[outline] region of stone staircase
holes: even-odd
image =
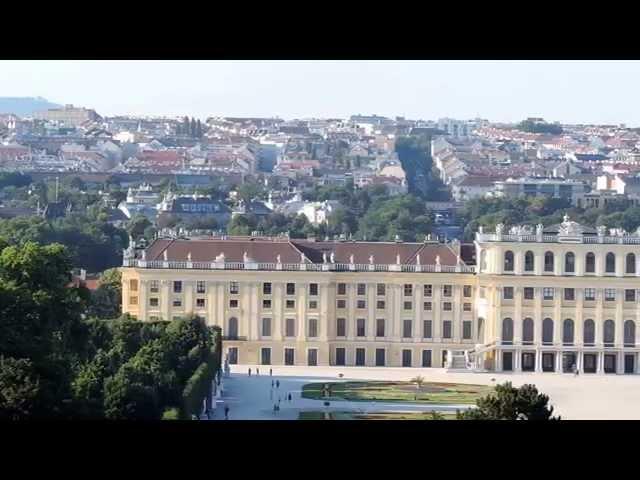
[[[447,357],[446,372],[469,372],[473,371],[470,367],[469,357],[467,351],[456,351],[448,350]]]

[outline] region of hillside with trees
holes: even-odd
[[[221,364],[221,337],[219,328],[206,326],[200,318],[193,317],[167,322],[142,323],[126,316],[116,320],[85,319],[84,314],[89,298],[86,289],[70,287],[71,258],[66,248],[58,244],[42,246],[32,242],[9,246],[6,240],[0,240],[0,419],[137,419],[188,418],[198,413]]]
[[[526,119],[517,124],[516,128],[524,132],[540,134],[544,134],[559,135],[563,133],[563,130],[561,126],[557,124],[554,124]]]

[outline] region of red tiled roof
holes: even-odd
[[[351,254],[356,264],[369,264],[369,256],[373,255],[375,264],[395,264],[399,254],[401,264],[415,264],[419,254],[421,265],[434,265],[439,255],[441,265],[456,265],[457,256],[449,246],[442,244],[409,243],[401,242],[316,242],[305,240],[276,240],[243,238],[245,239],[158,239],[146,250],[146,261],[163,260],[165,250],[169,261],[186,261],[189,253],[193,262],[210,262],[224,252],[226,262],[242,262],[245,253],[256,262],[265,263],[275,263],[278,254],[282,263],[299,263],[302,252],[311,263],[323,263],[323,252],[329,258],[333,251],[335,263],[350,263]]]

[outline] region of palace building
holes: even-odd
[[[222,328],[224,344],[230,363],[277,365],[318,365],[444,367],[452,370],[570,372],[576,368],[585,373],[638,373],[636,325],[639,320],[637,257],[640,235],[582,226],[566,218],[560,225],[510,228],[498,225],[494,233],[477,232],[475,245],[445,244],[427,240],[423,243],[295,240],[284,237],[188,237],[158,238],[145,250],[127,249],[122,270],[123,311],[145,321],[167,320],[192,314]]]

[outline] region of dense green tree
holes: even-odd
[[[148,218],[143,215],[138,214],[132,217],[129,221],[126,228],[129,235],[131,235],[135,241],[144,236],[145,230],[153,225],[148,219]]]
[[[517,124],[516,128],[524,132],[546,134],[558,135],[562,134],[563,130],[561,126],[556,124],[552,124],[544,122],[537,122],[532,120],[526,119]]]
[[[197,127],[195,118],[192,117],[191,119],[190,128],[190,133],[191,137],[196,138],[197,132]]]
[[[87,310],[87,315],[91,317],[104,318],[115,318],[120,314],[121,308],[121,272],[116,268],[106,270],[100,275],[99,282],[99,286],[95,291],[91,292],[89,304]]]
[[[553,417],[553,407],[548,406],[549,396],[539,393],[534,385],[526,384],[518,388],[514,387],[510,382],[495,386],[495,391],[476,401],[477,408],[467,410],[462,415],[462,419],[479,420],[559,420],[561,417]]]
[[[34,368],[32,362],[28,359],[16,359],[9,357],[0,356],[0,420],[15,420],[26,419],[33,415],[40,392],[39,377]]]

